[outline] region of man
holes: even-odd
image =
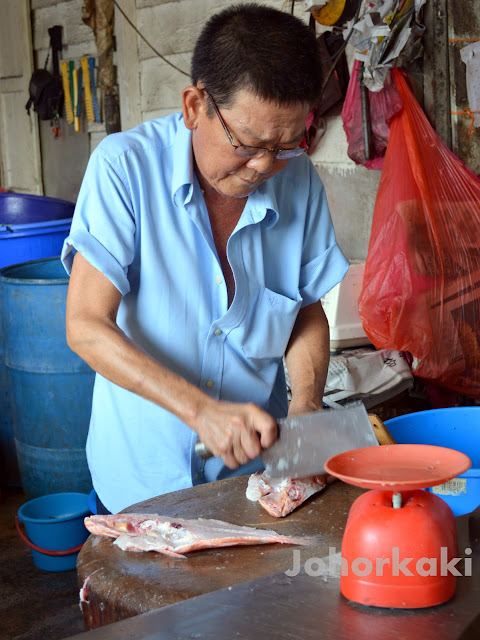
[[[183,113],[147,122],[128,132],[108,136],[92,154],[78,198],[70,235],[66,240],[62,257],[71,274],[67,307],[67,337],[70,347],[97,371],[87,449],[88,462],[101,511],[114,512],[153,496],[235,474],[249,474],[262,468],[259,454],[277,438],[276,419],[288,413],[282,357],[286,357],[292,392],[289,414],[320,409],[329,360],[329,331],[319,299],[345,275],[348,264],[337,245],[322,184],[305,151],[305,122],[320,93],[319,61],[314,33],[295,16],[253,4],[237,5],[216,15],[207,23],[195,47],[192,62],[192,85],[183,90]],[[199,438],[215,456],[206,463],[195,455],[194,445]]]

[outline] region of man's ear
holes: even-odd
[[[184,122],[186,127],[191,130],[195,129],[197,126],[198,119],[201,114],[205,112],[205,100],[203,91],[199,88],[193,85],[185,88],[182,92],[182,107]]]

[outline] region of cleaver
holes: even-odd
[[[325,473],[324,464],[332,456],[353,449],[379,445],[375,432],[363,403],[360,402],[336,409],[328,409],[278,420],[279,434],[274,444],[263,451],[261,456],[267,473],[271,478],[292,477],[306,477]],[[211,455],[201,442],[197,442],[195,448],[196,454],[203,458],[207,458]]]

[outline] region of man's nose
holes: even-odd
[[[246,165],[250,168],[261,174],[270,172],[276,160],[276,154],[271,152],[266,152],[265,154],[259,157],[250,158]]]

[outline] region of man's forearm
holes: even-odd
[[[322,408],[322,401],[328,370],[330,356],[329,347],[329,329],[327,320],[320,301],[300,310],[286,351],[285,358],[291,386],[292,396],[289,412],[290,414],[306,412]]]

